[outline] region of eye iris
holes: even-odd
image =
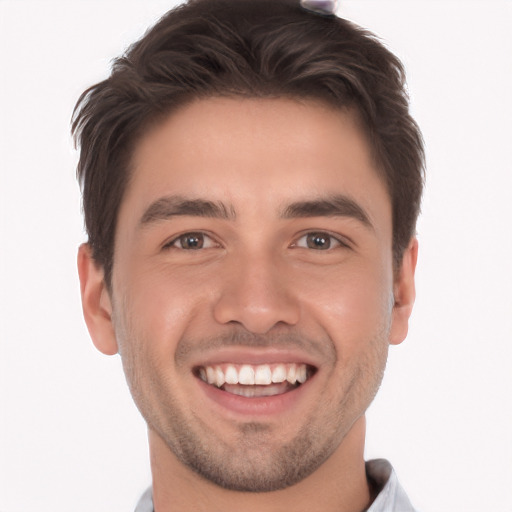
[[[329,236],[324,234],[319,233],[315,233],[307,236],[307,244],[308,248],[315,249],[329,249],[331,244]]]
[[[187,249],[201,249],[204,244],[204,238],[201,234],[197,233],[190,233],[181,236],[179,240],[182,248]]]

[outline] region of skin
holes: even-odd
[[[80,247],[78,261],[85,319],[96,347],[106,354],[120,353],[133,398],[148,423],[155,507],[158,512],[177,510],[284,510],[360,511],[367,507],[373,498],[364,473],[364,414],[381,382],[389,345],[404,340],[413,303],[417,241],[413,239],[404,254],[401,269],[393,273],[391,205],[388,193],[374,166],[367,143],[351,113],[335,111],[311,100],[210,98],[183,107],[145,135],[137,145],[133,161],[133,176],[119,211],[111,294],[105,285],[102,270],[94,263],[87,243]],[[238,410],[212,399],[205,384],[197,378],[197,367],[212,362],[264,362],[269,361],[304,361],[316,369],[313,377],[281,403],[269,398],[270,409],[256,409],[246,400]],[[336,212],[304,209],[304,203],[332,201],[333,196],[349,199],[359,210],[345,207]],[[186,213],[175,198],[223,204],[219,211],[200,207]],[[192,250],[186,245],[188,232],[203,248]]]

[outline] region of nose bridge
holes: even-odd
[[[245,254],[233,259],[227,267],[222,280],[221,291],[214,308],[215,319],[221,324],[232,323],[242,324],[249,331],[262,334],[267,332],[279,323],[293,325],[297,323],[299,316],[299,307],[288,284],[288,277],[284,272],[283,266],[277,257],[259,252],[254,254]]]

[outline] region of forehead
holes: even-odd
[[[124,199],[121,209],[140,212],[159,196],[174,195],[201,197],[226,202],[238,209],[251,205],[260,209],[276,209],[296,200],[341,193],[369,203],[383,203],[386,209],[390,210],[389,197],[374,165],[366,139],[353,113],[333,109],[319,102],[284,99],[209,98],[198,100],[179,109],[145,134],[136,146],[132,163],[132,178]]]

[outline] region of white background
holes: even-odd
[[[512,512],[512,199],[512,1],[426,1],[342,0],[339,13],[377,33],[406,62],[413,112],[423,130],[428,156],[427,190],[419,226],[420,253],[417,281],[418,297],[408,340],[392,350],[384,384],[368,415],[367,458],[389,457],[414,504],[425,512]],[[150,482],[145,427],[129,396],[117,357],[105,357],[94,350],[81,316],[75,261],[77,247],[84,237],[74,170],[77,158],[69,136],[69,120],[75,101],[84,88],[107,76],[110,61],[174,3],[170,1],[48,1],[0,0],[0,323],[0,512],[131,512],[139,495]]]

